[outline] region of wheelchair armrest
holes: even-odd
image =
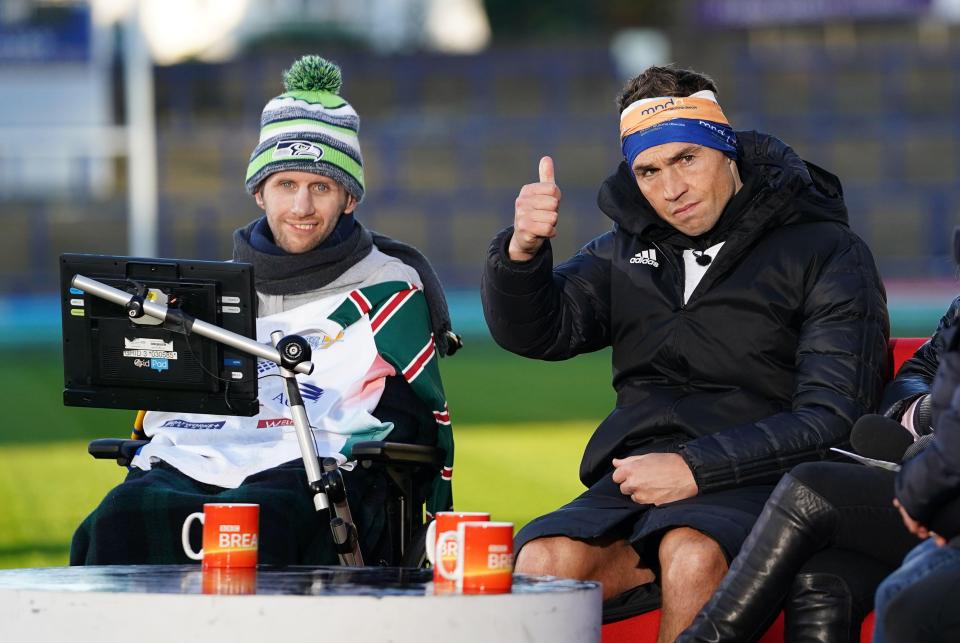
[[[439,448],[431,446],[379,441],[362,441],[354,444],[351,451],[351,457],[366,467],[371,463],[379,463],[409,466],[424,465],[441,466],[444,460],[444,452]]]
[[[88,453],[96,459],[113,459],[121,466],[128,466],[135,455],[139,448],[149,443],[149,440],[118,439],[109,438],[104,439],[97,439],[90,442],[88,446]]]

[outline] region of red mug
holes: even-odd
[[[437,550],[441,551],[447,541],[455,541],[457,545],[457,557],[455,569],[452,573],[441,564],[436,567],[441,577],[455,583],[457,591],[467,594],[490,594],[510,592],[512,587],[513,557],[513,523],[484,521],[482,522],[462,522],[458,524],[456,532],[448,532],[438,537]]]
[[[467,521],[489,521],[491,514],[483,512],[472,512],[442,511],[436,513],[434,519],[428,526],[425,545],[427,559],[433,566],[433,576],[435,585],[449,585],[452,589],[453,583],[441,577],[438,569],[444,566],[449,570],[453,569],[456,563],[457,555],[457,542],[452,540],[445,543],[444,550],[438,553],[437,546],[439,536],[448,533],[456,533],[458,524]]]
[[[259,514],[259,505],[244,503],[205,503],[203,512],[191,513],[184,522],[181,533],[183,549],[187,556],[193,560],[202,560],[202,569],[231,567],[246,568],[255,567],[257,563]],[[199,520],[203,525],[202,549],[198,552],[193,551],[189,542],[189,530],[193,520]]]

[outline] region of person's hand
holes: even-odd
[[[946,539],[939,535],[933,532],[910,516],[898,499],[894,498],[893,503],[898,510],[906,528],[913,534],[922,539],[933,537],[938,546],[942,546],[946,544]]]
[[[561,193],[555,182],[553,161],[551,157],[545,156],[539,162],[539,182],[528,184],[523,186],[515,202],[515,212],[514,231],[508,247],[508,255],[512,261],[527,261],[533,258],[546,239],[555,237]]]
[[[660,505],[695,496],[699,491],[691,470],[681,456],[675,453],[652,453],[613,460],[613,481],[620,485],[620,491],[639,504],[647,504]]]

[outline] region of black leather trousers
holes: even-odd
[[[741,642],[758,640],[783,608],[786,612],[786,641],[846,642],[858,640],[860,620],[872,607],[873,592],[882,578],[896,567],[916,540],[905,530],[892,503],[893,473],[854,464],[812,463],[801,465],[783,477],[717,591],[677,641]]]

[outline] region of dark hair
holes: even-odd
[[[684,97],[703,90],[709,90],[718,94],[715,82],[707,75],[692,70],[677,68],[669,64],[668,66],[654,66],[647,68],[644,72],[628,81],[616,99],[619,113],[632,103],[640,99],[664,96]]]

